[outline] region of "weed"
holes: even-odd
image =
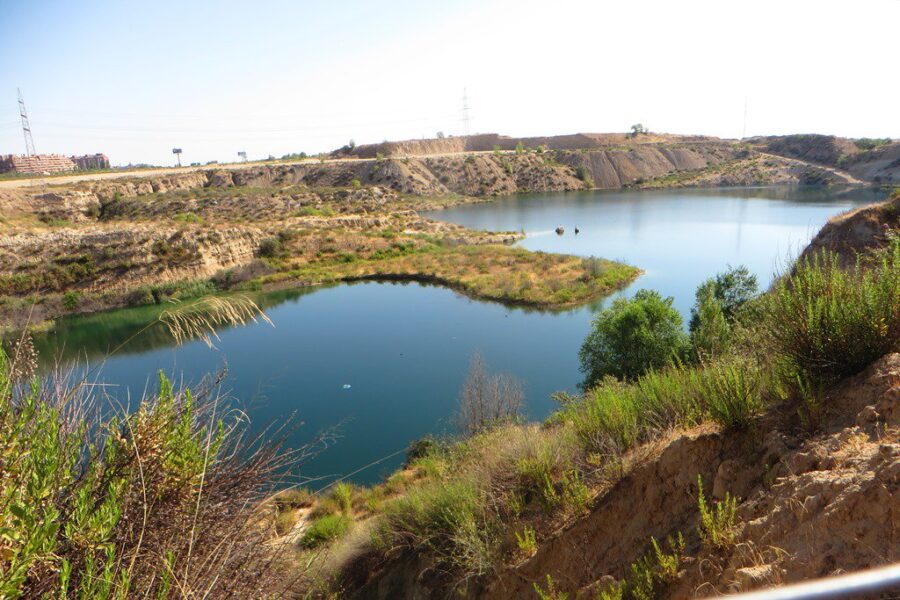
[[[310,548],[314,548],[343,536],[349,530],[352,520],[347,516],[343,514],[334,514],[324,516],[314,520],[303,533],[300,543],[303,547]]]
[[[341,512],[346,515],[350,515],[352,508],[352,503],[355,489],[351,484],[344,482],[339,482],[333,486],[331,493],[332,497],[337,504]]]
[[[727,493],[723,501],[717,502],[712,507],[707,504],[703,491],[703,484],[702,477],[698,474],[698,504],[701,520],[699,530],[700,537],[704,544],[713,549],[720,550],[726,549],[734,545],[736,538],[736,515],[737,505],[736,498]]]
[[[704,369],[702,377],[702,391],[705,409],[714,421],[726,428],[737,429],[746,427],[754,416],[759,413],[763,405],[761,397],[761,374],[756,367],[748,363],[741,363],[720,361]]]
[[[900,243],[896,243],[874,259],[874,264],[864,265],[858,260],[855,268],[843,269],[836,254],[825,252],[801,261],[790,276],[777,282],[768,300],[765,322],[772,341],[773,352],[782,372],[791,378],[799,374],[827,383],[856,373],[884,354],[900,349]]]
[[[69,291],[64,294],[62,298],[62,303],[65,309],[72,311],[76,309],[79,303],[80,299],[80,293],[73,291]]]
[[[536,531],[530,526],[526,525],[520,535],[519,531],[515,533],[518,547],[526,556],[531,556],[537,551],[537,544]]]
[[[540,600],[568,600],[569,594],[558,590],[550,574],[546,574],[546,588],[544,588],[537,583],[533,583],[533,588],[535,592]]]

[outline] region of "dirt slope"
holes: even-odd
[[[809,258],[823,250],[827,249],[838,254],[845,265],[853,265],[858,254],[868,251],[886,247],[891,239],[900,235],[900,192],[896,192],[890,201],[857,209],[833,218],[827,223],[813,239],[804,251],[800,258]]]
[[[374,158],[379,154],[386,157],[439,155],[466,152],[489,152],[494,150],[513,151],[520,144],[527,148],[545,147],[550,150],[570,150],[595,149],[612,146],[635,145],[654,143],[721,142],[722,140],[706,136],[686,136],[649,133],[632,138],[623,133],[579,133],[566,135],[525,137],[510,137],[492,133],[458,137],[407,140],[356,146],[352,148],[346,147],[331,153],[335,156],[350,156],[360,158]]]
[[[833,392],[818,435],[806,437],[797,422],[769,420],[750,432],[726,435],[708,426],[677,435],[634,451],[626,460],[627,475],[596,499],[589,513],[542,541],[532,558],[467,587],[466,598],[537,598],[533,584],[544,584],[550,574],[558,591],[568,593],[570,598],[589,598],[629,573],[630,565],[650,550],[650,539],[683,534],[685,541],[682,570],[661,596],[665,598],[702,597],[791,582],[884,564],[900,557],[900,354],[889,354]],[[373,576],[353,597],[411,599],[452,597],[449,591],[433,585],[434,576],[418,558],[410,555]],[[723,553],[712,553],[701,546],[698,533],[697,474],[704,478],[707,495],[721,500],[727,492],[738,498],[738,543]]]
[[[887,183],[900,182],[900,140],[885,141],[882,145],[868,149],[860,146],[861,140],[854,140],[832,136],[812,134],[762,137],[752,138],[748,140],[756,149],[776,155],[840,169],[856,179],[876,183]]]

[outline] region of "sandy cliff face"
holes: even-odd
[[[24,287],[29,273],[46,271],[47,265],[54,265],[61,274],[58,279],[76,289],[121,289],[140,285],[209,277],[222,270],[250,262],[256,253],[263,234],[260,230],[248,227],[231,227],[212,230],[201,228],[177,228],[163,225],[117,224],[113,226],[97,225],[82,228],[20,233],[0,238],[0,274],[21,276]],[[48,279],[43,285],[53,285]]]
[[[890,201],[857,209],[831,219],[813,239],[801,255],[801,259],[808,259],[824,249],[837,253],[844,265],[853,265],[858,254],[886,247],[891,240],[900,236],[900,192],[897,192]]]

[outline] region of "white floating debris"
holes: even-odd
[[[351,387],[351,385],[349,384],[344,384],[343,387],[343,389],[350,389]]]

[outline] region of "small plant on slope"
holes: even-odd
[[[719,550],[726,549],[734,545],[736,537],[736,513],[737,505],[736,498],[727,493],[723,501],[717,502],[712,506],[707,504],[703,491],[703,484],[702,477],[698,474],[698,505],[701,519],[699,533],[704,544],[713,549]]]

